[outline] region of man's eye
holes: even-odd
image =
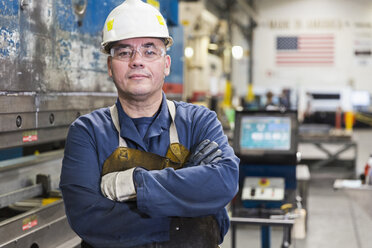
[[[157,55],[157,52],[154,50],[145,50],[145,55],[148,56],[152,56]]]
[[[117,56],[122,57],[126,57],[130,56],[132,52],[129,50],[121,50],[117,51]]]

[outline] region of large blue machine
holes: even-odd
[[[248,208],[280,208],[284,203],[295,203],[296,179],[297,147],[298,127],[296,112],[264,111],[236,111],[236,117],[234,139],[234,149],[241,160],[240,169],[240,178],[241,198],[243,205]]]
[[[106,18],[110,11],[125,0],[59,0],[55,1],[45,0],[0,0],[0,112],[1,116],[0,123],[0,150],[12,147],[21,147],[63,140],[66,135],[68,126],[78,116],[98,108],[110,105],[116,100],[116,90],[111,80],[107,77],[106,55],[100,52],[100,45],[102,38],[102,29]],[[171,75],[166,79],[166,88],[170,98],[180,98],[182,94],[183,72],[183,33],[182,28],[178,26],[178,1],[170,0],[146,0],[151,4],[160,9],[168,24],[170,32],[174,39],[174,45],[169,52],[172,57]]]
[[[296,177],[298,125],[296,112],[266,111],[255,111],[245,110],[236,112],[235,122],[234,139],[233,147],[236,153],[241,160],[240,166],[239,181],[240,190],[238,195],[232,205],[232,247],[235,247],[236,223],[253,223],[261,225],[261,248],[270,248],[270,225],[283,225],[283,237],[282,248],[288,248],[291,243],[291,229],[293,222],[287,222],[285,213],[296,203]],[[276,222],[271,219],[275,215],[284,218]]]

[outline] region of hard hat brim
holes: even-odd
[[[118,41],[130,39],[135,38],[154,38],[163,40],[165,45],[166,49],[168,49],[172,46],[174,42],[173,43],[173,38],[169,36],[170,37],[160,37],[146,36],[143,36],[139,37],[132,37],[124,39],[119,40],[115,40],[106,42],[102,42],[101,45],[101,51],[106,54],[110,54],[110,50],[114,43],[118,42]]]

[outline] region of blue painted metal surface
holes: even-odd
[[[269,226],[261,226],[261,248],[270,248],[271,246],[271,227]]]
[[[16,15],[18,14],[19,6],[19,0],[9,0],[7,1],[0,1],[0,15],[3,16],[9,16]]]
[[[95,35],[99,35],[102,30],[105,20],[107,16],[110,12],[115,7],[123,2],[123,0],[113,0],[91,1],[87,1],[86,12],[82,18],[81,26],[79,26],[79,15],[75,14],[72,5],[73,4],[71,0],[63,0],[59,1],[56,1],[56,9],[57,17],[60,29],[65,31],[74,32],[79,32],[85,34]]]
[[[167,21],[167,24],[170,26],[177,26],[178,24],[178,0],[160,0],[160,10],[162,14]]]
[[[124,1],[122,0],[41,0],[25,1],[29,3],[21,8],[19,0],[0,0],[0,64],[0,91],[62,92],[112,92],[116,91],[111,81],[107,79],[106,56],[100,52],[102,29],[105,19],[111,10]],[[161,11],[169,22],[176,23],[175,19],[178,15],[178,1],[159,1]],[[174,63],[173,72],[175,77],[182,78],[182,64]],[[75,9],[76,4],[87,3],[85,12],[79,14]],[[183,35],[174,35],[176,46],[182,44]],[[174,58],[182,56],[178,54]]]
[[[285,188],[288,189],[296,189],[297,185],[296,178],[296,165],[259,165],[245,164],[241,164],[239,169],[240,171],[240,178],[241,182],[243,181],[246,176],[259,177],[278,177],[285,178]]]
[[[21,157],[23,154],[23,148],[21,147],[17,147],[19,148],[12,148],[1,150],[0,151],[0,161],[16,158]]]
[[[0,91],[25,92],[82,92],[115,92],[112,82],[107,79],[106,64],[106,55],[100,53],[101,31],[107,14],[116,6],[122,2],[122,0],[87,1],[86,11],[80,15],[76,13],[75,6],[76,0],[62,0],[56,1],[48,0],[26,1],[26,5],[20,7],[19,0],[0,0],[0,64]]]
[[[182,84],[183,82],[183,74],[184,54],[183,27],[181,26],[173,26],[175,27],[170,26],[169,29],[170,34],[174,40],[174,44],[168,52],[172,59],[171,64],[171,72],[169,76],[165,79],[166,82],[178,84]]]

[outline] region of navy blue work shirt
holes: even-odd
[[[185,217],[196,217],[214,215],[219,225],[221,232],[221,243],[229,227],[229,220],[225,207],[232,199],[238,190],[238,169],[239,161],[229,144],[215,113],[206,108],[182,102],[175,102],[176,108],[176,114],[175,121],[180,143],[190,150],[206,139],[217,142],[222,152],[222,159],[217,163],[197,166],[193,165],[177,170],[170,168],[150,171],[144,170],[137,170],[134,179],[137,185],[137,201],[117,202],[108,199],[103,196],[100,188],[102,167],[105,161],[118,147],[118,135],[111,118],[109,108],[98,109],[89,114],[80,117],[71,124],[66,142],[60,185],[65,205],[68,220],[73,230],[84,240],[95,247],[128,247],[155,242],[163,242],[169,240],[170,217],[174,216]],[[163,99],[159,113],[150,126],[144,138],[140,137],[137,129],[130,117],[124,112],[119,101],[115,102],[118,109],[121,135],[126,140],[128,147],[150,152],[165,156],[170,143],[169,136],[169,129],[171,120],[164,92]]]

